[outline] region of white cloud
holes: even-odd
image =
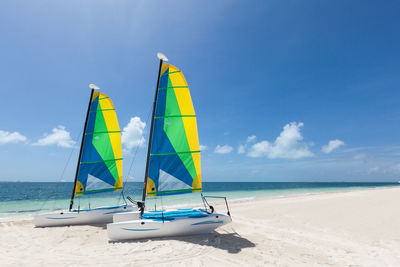
[[[67,148],[71,147],[77,143],[71,139],[70,134],[68,131],[66,131],[64,126],[60,125],[55,128],[52,129],[52,133],[50,134],[44,134],[44,137],[38,140],[37,142],[33,143],[33,145],[42,146],[56,145],[60,147],[64,147]]]
[[[344,142],[340,140],[336,139],[337,140],[330,140],[328,144],[329,145],[325,145],[323,146],[322,147],[321,151],[327,154],[331,152],[341,146],[344,145]]]
[[[10,143],[26,142],[27,140],[27,138],[19,133],[17,132],[12,132],[4,131],[0,130],[0,145]]]
[[[355,162],[355,164],[359,164],[364,163],[362,164],[370,163],[374,162],[374,157],[366,153],[357,153],[357,154],[352,157],[352,158]]]
[[[365,153],[358,153],[360,154],[356,154],[353,158],[353,159],[358,160],[364,160],[368,158],[368,155]]]
[[[129,151],[133,148],[135,147],[142,146],[145,144],[144,131],[146,124],[146,123],[142,121],[139,117],[132,117],[129,122],[123,129],[121,139],[122,143],[127,151]]]
[[[272,159],[277,158],[296,159],[308,157],[312,157],[313,153],[308,149],[308,145],[302,142],[303,137],[299,129],[305,125],[301,122],[299,123],[293,122],[284,126],[283,130],[273,143],[264,140],[264,141],[259,142],[252,145],[247,155],[250,157],[261,157],[265,156]]]
[[[201,145],[200,143],[200,151],[204,151],[208,149],[208,147],[204,145]]]
[[[244,154],[246,149],[246,145],[239,145],[238,150],[238,154]]]
[[[248,143],[252,142],[256,140],[256,136],[254,135],[250,136],[247,138],[247,143]]]
[[[245,144],[240,144],[238,148],[238,154],[244,154],[246,151],[249,143],[253,143],[256,139],[256,136],[254,135],[250,135],[252,136],[248,136]]]
[[[217,145],[217,146],[214,151],[214,153],[221,154],[227,154],[232,152],[233,148],[231,146],[227,145],[222,145],[224,146]]]

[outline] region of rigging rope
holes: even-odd
[[[120,197],[118,201],[118,204],[120,201],[122,197],[124,201],[126,203],[127,203],[125,199],[124,193],[123,192],[125,189],[133,167],[133,165],[135,161],[138,151],[140,147],[139,145],[137,146],[136,147],[135,152],[134,152],[131,163],[129,168],[128,173],[125,180],[123,185],[123,189],[121,193]],[[149,108],[149,109],[146,121],[147,125],[148,125],[150,114],[151,116],[151,108]]]
[[[55,188],[49,196],[43,202],[39,210],[42,210],[44,206],[47,202],[50,198],[51,200],[51,195],[54,195],[54,192],[58,192],[60,182],[61,182],[63,178],[68,165],[71,159],[73,153],[76,148],[76,147],[73,146],[70,151],[67,161],[61,173],[60,178]],[[53,205],[52,207],[54,211],[55,207],[56,198],[53,198]],[[82,135],[83,131],[80,131],[78,136],[76,138],[77,140],[79,136]]]

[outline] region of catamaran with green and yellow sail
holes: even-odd
[[[191,209],[182,209],[151,211],[145,211],[146,198],[150,197],[202,192],[200,160],[200,151],[196,117],[187,83],[181,71],[175,66],[165,63],[166,57],[159,53],[160,63],[155,96],[154,100],[146,167],[142,201],[137,203],[141,211],[114,214],[114,223],[107,225],[108,236],[112,240],[134,239],[207,233],[231,221],[229,210],[227,215],[215,213],[213,208],[209,206],[205,197],[201,195],[205,208]]]
[[[80,150],[70,204],[68,210],[36,215],[34,219],[35,226],[39,227],[82,224],[96,224],[112,222],[112,214],[137,210],[136,206],[128,205],[125,201],[124,205],[84,209],[74,208],[74,201],[75,197],[81,197],[85,195],[114,191],[121,191],[123,188],[121,135],[115,109],[111,100],[108,96],[95,90],[100,89],[91,83],[91,94],[88,107],[81,144]]]

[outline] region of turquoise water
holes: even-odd
[[[31,218],[33,214],[49,211],[64,209],[68,208],[72,190],[73,183],[63,182],[58,183],[26,182],[0,182],[0,221]],[[293,182],[284,183],[272,182],[221,182],[209,183],[205,182],[203,185],[203,194],[213,196],[226,196],[229,202],[232,202],[263,197],[272,197],[327,192],[332,192],[354,190],[393,186],[400,186],[400,183],[315,183]],[[171,207],[187,207],[202,206],[202,201],[199,193],[189,194],[152,198],[148,198],[147,204],[147,208],[156,209]],[[76,198],[74,207],[82,209],[104,206],[123,204],[124,200],[119,192],[96,194]],[[126,185],[124,192],[124,196],[130,196],[137,201],[141,199],[143,183],[135,182],[131,182]],[[214,205],[220,203],[224,200],[209,200]]]

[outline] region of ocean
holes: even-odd
[[[0,182],[0,221],[5,221],[31,218],[34,214],[43,212],[59,210],[68,208],[73,186],[73,182]],[[330,192],[357,190],[384,187],[400,186],[400,183],[349,183],[345,182],[335,183],[305,182],[203,182],[203,194],[206,196],[226,196],[229,202],[243,201],[256,198],[284,196]],[[200,194],[195,193],[193,194],[185,194],[179,195],[148,198],[146,204],[148,208],[194,207],[203,205]],[[92,207],[106,206],[124,204],[124,199],[120,192],[114,192],[88,195],[80,197],[76,197],[74,208],[84,209]],[[139,182],[128,182],[125,187],[124,196],[129,196],[135,200],[140,200],[142,193],[143,183]],[[210,199],[210,203],[215,205],[221,203],[222,199]]]

